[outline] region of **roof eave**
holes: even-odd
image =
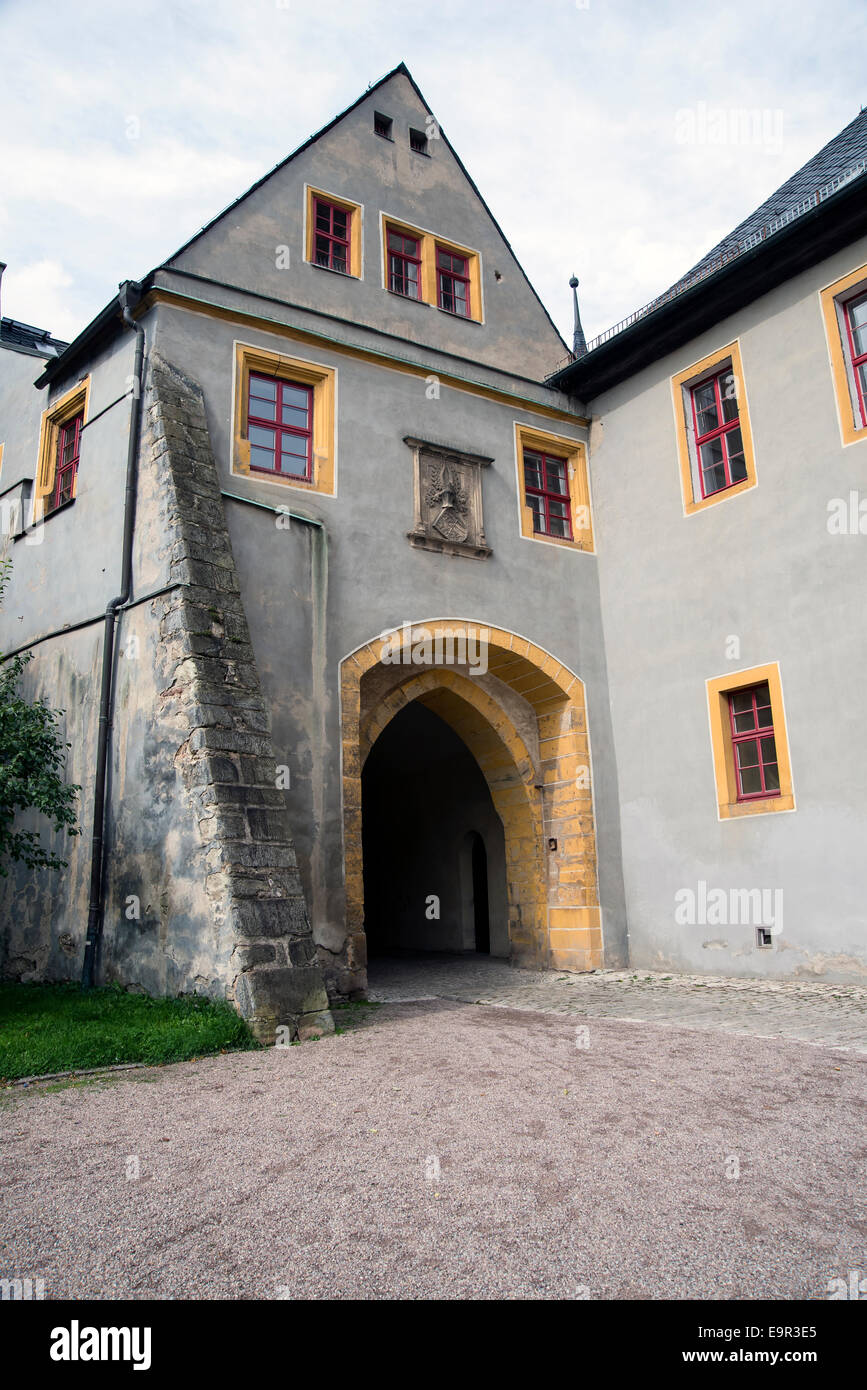
[[[63,353],[51,361],[34,384],[39,389],[43,389],[59,377],[64,376],[75,364],[77,360],[93,349],[96,343],[107,339],[122,325],[122,309],[118,293],[109,302],[69,345]],[[153,276],[153,271],[140,282],[142,295],[151,287]]]

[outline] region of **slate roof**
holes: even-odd
[[[583,354],[573,355],[547,379],[548,384],[586,399],[593,398],[802,270],[862,236],[867,230],[867,107],[839,133],[665,292],[592,340]]]
[[[767,240],[798,217],[857,179],[863,180],[867,200],[867,108],[863,108],[857,117],[814,156],[669,288],[620,322],[592,339],[585,348],[588,355],[640,320],[653,313],[688,289],[706,279],[754,247]],[[561,365],[555,376],[565,368]]]
[[[49,331],[9,318],[3,318],[0,322],[0,346],[29,355],[45,358],[59,357],[69,343],[53,338]]]
[[[849,170],[867,170],[867,106],[852,121],[698,262],[666,292],[666,296],[740,251],[744,243],[770,229],[772,224],[795,213],[801,205]]]

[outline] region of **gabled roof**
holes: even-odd
[[[405,64],[401,62],[369,87],[351,104],[258,180],[145,277],[141,283],[143,291],[150,288],[153,276],[159,270],[171,271],[175,260],[268,181],[324,136],[381,87],[400,73],[407,79],[423,107],[430,113],[430,107]],[[70,345],[68,351],[56,362],[50,362],[35,384],[41,388],[66,371],[89,344],[108,330],[117,328],[119,321],[116,299],[109,303]],[[512,247],[477,186],[438,122],[440,140],[448,149],[502,240],[517,268],[540,307],[557,338],[566,346],[559,331],[520,263]]]
[[[831,253],[867,230],[867,107],[670,288],[621,323],[591,341],[587,354],[563,366],[548,383],[586,398],[613,386],[743,305]]]

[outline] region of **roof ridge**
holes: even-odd
[[[403,73],[413,86],[425,106],[428,107],[403,60],[384,75],[369,85],[363,93],[277,163],[205,224],[155,269],[171,268],[171,263],[212,228],[224,217],[278,172],[321,138],[381,86],[399,73]]]
[[[381,86],[398,74],[405,76],[428,114],[433,115],[430,106],[403,60],[381,78],[370,84],[360,96],[278,163],[212,219],[168,258],[150,272],[151,276],[158,270],[171,270],[176,259],[230,212],[274,175],[326,134]],[[450,152],[498,233],[555,334],[565,349],[567,345],[555,323],[494,214],[439,122],[437,121],[439,136]]]

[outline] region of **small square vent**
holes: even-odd
[[[410,127],[409,136],[410,148],[415,152],[422,154],[428,154],[428,139],[426,133]]]

